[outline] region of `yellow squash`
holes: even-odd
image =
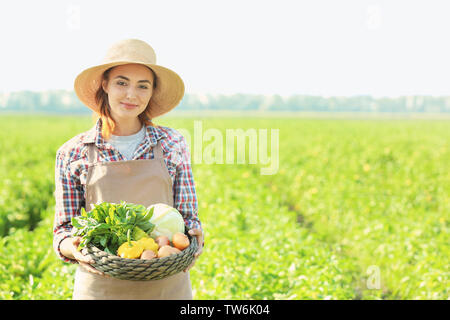
[[[138,259],[141,255],[144,250],[144,248],[142,244],[137,241],[131,241],[131,247],[128,242],[128,241],[124,243],[118,248],[117,255],[123,258],[134,259]]]
[[[137,242],[140,244],[144,247],[144,250],[151,250],[156,253],[158,252],[159,247],[157,243],[153,239],[149,237],[144,237],[146,238],[142,238]]]

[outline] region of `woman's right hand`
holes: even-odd
[[[81,237],[77,236],[76,237],[70,238],[71,242],[71,246],[70,250],[72,255],[75,260],[77,260],[81,267],[82,267],[86,270],[95,274],[108,277],[109,276],[91,266],[92,263],[94,263],[93,259],[89,256],[84,254],[80,251],[78,249],[81,239]]]

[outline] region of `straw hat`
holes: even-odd
[[[168,112],[177,106],[183,97],[184,93],[184,85],[183,81],[178,74],[169,69],[156,64],[156,54],[152,47],[144,41],[136,39],[126,39],[115,43],[109,48],[101,64],[83,70],[76,78],[74,84],[74,89],[79,99],[89,108],[98,113],[100,112],[100,106],[96,104],[95,96],[97,91],[101,84],[102,76],[103,72],[112,67],[130,63],[136,63],[145,65],[152,69],[156,75],[156,88],[154,88],[152,96],[150,100],[150,117],[154,118]]]

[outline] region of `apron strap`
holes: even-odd
[[[163,159],[163,154],[161,146],[160,140],[159,140],[156,145],[156,146],[153,147],[154,159]]]
[[[88,146],[88,164],[90,165],[96,163],[98,158],[97,153],[97,148],[95,145],[95,143],[90,143]]]

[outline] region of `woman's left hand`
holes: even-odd
[[[188,231],[191,236],[196,236],[198,245],[198,249],[194,254],[194,259],[192,262],[184,271],[185,272],[189,271],[194,265],[199,256],[202,254],[203,246],[203,234],[201,230],[202,229],[191,229]]]

